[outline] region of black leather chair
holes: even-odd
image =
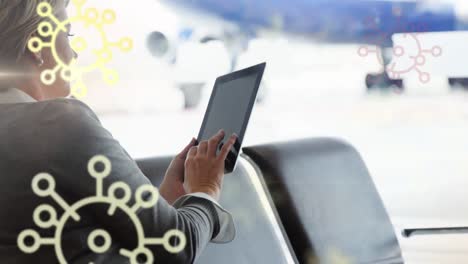
[[[401,251],[391,222],[365,165],[358,152],[349,144],[333,139],[323,138],[319,139],[309,139],[277,144],[272,144],[243,148],[244,153],[258,166],[271,195],[283,225],[300,263],[403,263]]]
[[[278,219],[277,220],[273,205],[268,201],[268,194],[264,192],[258,178],[258,175],[250,164],[241,158],[236,168],[233,173],[226,176],[223,191],[221,198],[221,204],[233,214],[237,229],[237,235],[235,240],[228,244],[209,244],[202,256],[198,259],[197,263],[217,264],[222,263],[231,264],[270,263],[297,263],[294,253]],[[159,186],[171,159],[170,157],[159,158],[140,160],[137,161],[138,165],[155,186]]]

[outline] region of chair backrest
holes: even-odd
[[[233,264],[264,263],[297,263],[297,260],[286,236],[276,215],[277,215],[262,187],[255,169],[244,159],[240,158],[238,165],[233,173],[229,174],[225,178],[221,199],[221,203],[227,210],[231,212],[235,220],[237,230],[237,234],[235,240],[228,244],[216,244],[210,243],[198,260],[198,263],[216,264],[220,263]],[[170,157],[163,157],[136,161],[145,174],[157,187],[160,184],[171,159]]]
[[[366,167],[358,152],[350,145],[339,140],[320,138],[243,148],[244,154],[251,158],[262,173],[283,225],[300,263],[403,263],[401,252],[392,224]]]

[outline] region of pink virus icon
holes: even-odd
[[[434,57],[438,57],[442,55],[442,48],[436,45],[430,48],[425,47],[419,38],[421,33],[414,32],[412,33],[403,33],[402,37],[407,45],[394,45],[392,52],[392,60],[386,65],[383,56],[381,48],[375,46],[365,45],[358,47],[358,55],[362,57],[375,56],[382,67],[382,71],[386,71],[389,76],[393,79],[399,79],[403,75],[414,71],[418,74],[420,83],[429,83],[431,79],[430,73],[422,71],[422,67],[426,64],[428,55]],[[424,32],[424,27],[417,27],[409,28],[400,26],[399,31],[403,32],[418,31],[417,29]],[[388,33],[382,32],[379,34],[380,46],[384,46],[385,38],[389,36]],[[374,19],[368,20],[366,24],[377,27]]]

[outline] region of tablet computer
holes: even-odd
[[[238,139],[225,161],[225,173],[229,173],[234,170],[241,148],[245,133],[256,98],[266,65],[266,63],[262,63],[248,68],[225,75],[217,78],[212,92],[204,118],[197,140],[199,142],[210,139],[213,136],[222,128],[225,132],[225,137],[220,143],[218,147],[218,153],[227,139],[234,133],[238,134]]]

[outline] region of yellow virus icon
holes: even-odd
[[[98,154],[88,162],[88,172],[96,181],[96,192],[95,196],[84,198],[70,205],[55,191],[55,180],[50,174],[44,173],[37,174],[32,180],[32,188],[35,194],[41,197],[51,197],[64,211],[61,217],[57,218],[57,213],[51,205],[43,204],[37,207],[33,213],[33,219],[37,226],[45,229],[55,227],[54,237],[42,238],[37,231],[30,229],[22,230],[17,239],[18,247],[25,253],[31,254],[37,251],[41,245],[50,245],[54,246],[57,259],[60,264],[67,264],[61,244],[64,227],[68,220],[80,221],[81,218],[77,211],[85,207],[98,204],[109,204],[107,214],[111,216],[119,209],[127,215],[135,227],[138,239],[138,245],[134,250],[120,249],[119,254],[129,259],[131,264],[141,263],[136,259],[145,256],[145,263],[150,264],[155,261],[152,252],[145,246],[150,245],[162,245],[169,253],[179,253],[185,248],[186,240],[184,233],[176,229],[170,230],[161,238],[146,238],[143,227],[137,215],[137,211],[141,208],[151,208],[156,204],[159,197],[157,189],[151,185],[142,185],[135,191],[135,202],[133,206],[127,205],[131,198],[131,189],[125,182],[114,182],[107,191],[107,196],[103,191],[103,181],[111,172],[111,161],[106,157]],[[88,235],[87,242],[89,249],[94,252],[100,254],[104,253],[110,249],[112,245],[111,235],[105,229],[96,229]],[[100,162],[104,167],[103,171],[98,171],[94,168]],[[177,245],[173,245],[170,240],[175,238],[179,239]],[[149,198],[144,198],[146,192],[150,194]],[[43,220],[43,215],[47,215],[47,220]],[[117,197],[117,192],[124,194]],[[26,241],[34,241],[27,244]]]
[[[119,75],[115,70],[111,69],[106,66],[113,58],[112,49],[117,48],[124,52],[129,52],[133,47],[133,42],[131,38],[126,37],[117,42],[112,42],[108,40],[104,27],[115,22],[116,18],[116,12],[110,9],[105,9],[101,15],[96,8],[83,8],[87,0],[71,0],[77,10],[77,14],[64,21],[60,21],[53,13],[52,7],[49,3],[45,2],[40,3],[37,8],[38,15],[49,20],[42,22],[38,25],[38,33],[40,37],[33,37],[28,43],[28,47],[31,52],[35,53],[40,51],[44,48],[50,48],[57,67],[53,69],[44,70],[40,77],[42,82],[46,85],[52,85],[56,80],[58,73],[63,80],[74,83],[71,88],[71,94],[77,98],[81,98],[87,95],[88,89],[83,80],[83,75],[96,70],[102,71],[104,81],[110,85],[116,84],[119,80]],[[74,59],[70,62],[66,62],[59,56],[56,45],[58,36],[63,32],[68,33],[67,25],[73,23],[84,23],[85,28],[94,28],[100,35],[102,46],[92,51],[96,58],[95,62],[85,67],[78,67]],[[77,37],[71,40],[71,46],[74,51],[78,53],[92,49],[84,37]],[[42,39],[49,39],[50,41],[45,41]]]

